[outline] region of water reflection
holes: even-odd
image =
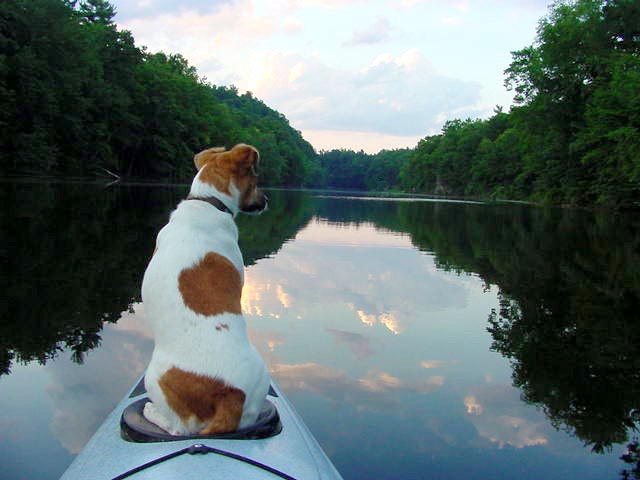
[[[72,352],[75,361],[82,362],[84,354],[100,345],[102,324],[118,322],[121,312],[139,299],[140,283],[154,244],[157,231],[168,219],[169,213],[187,193],[187,187],[144,186],[140,187],[115,186],[109,189],[100,184],[5,182],[0,190],[0,234],[3,239],[0,250],[3,268],[0,286],[5,296],[0,325],[0,375],[8,373],[13,362],[37,361],[44,363],[66,350]],[[242,239],[245,261],[249,266],[258,259],[272,254],[308,220],[303,196],[284,196],[261,221],[260,228],[246,229]]]
[[[269,212],[258,218],[240,218],[241,244],[248,268],[242,302],[252,337],[276,377],[346,478],[508,478],[519,477],[596,478],[613,477],[623,467],[615,455],[590,455],[572,435],[600,451],[624,442],[639,420],[640,378],[639,297],[640,229],[636,218],[527,207],[317,198],[309,194],[272,191]],[[0,253],[7,268],[2,281],[7,300],[0,325],[0,368],[14,373],[0,377],[0,409],[17,412],[14,417],[0,417],[0,425],[20,424],[20,431],[27,431],[15,392],[34,377],[34,369],[16,368],[16,360],[49,362],[41,369],[50,405],[42,407],[55,438],[69,453],[78,451],[102,419],[145,367],[152,341],[143,327],[144,305],[138,305],[139,285],[156,233],[184,191],[160,187],[104,189],[96,185],[6,184],[0,195],[5,207],[0,224],[6,242]],[[0,436],[0,449],[15,457],[23,440]],[[66,359],[70,355],[86,363],[81,366]]]
[[[53,415],[49,427],[62,446],[71,453],[76,454],[81,450],[114,405],[113,398],[115,391],[123,395],[143,372],[149,360],[153,346],[152,337],[144,321],[143,307],[138,304],[135,308],[135,313],[124,311],[118,323],[108,325],[102,333],[101,347],[86,354],[83,366],[63,359],[52,362],[47,370],[49,381],[46,390],[53,408]]]

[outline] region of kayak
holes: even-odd
[[[114,409],[61,477],[62,480],[91,479],[103,479],[120,480],[125,478],[162,480],[167,479],[271,479],[306,480],[315,479],[338,480],[342,478],[290,403],[273,380],[261,412],[255,424],[228,434],[217,435],[173,436],[146,420],[141,412],[147,400],[143,377]]]

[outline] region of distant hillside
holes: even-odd
[[[270,185],[301,185],[319,175],[318,160],[312,146],[290,125],[285,117],[248,93],[240,95],[235,88],[215,87],[204,82],[182,56],[147,52],[136,47],[130,32],[118,30],[113,22],[115,8],[105,0],[70,1],[66,0],[3,0],[0,5],[0,167],[3,174],[87,176],[109,172],[122,176],[186,181],[193,176],[192,156],[200,150],[213,145],[231,146],[239,142],[252,143],[262,151],[262,175]]]

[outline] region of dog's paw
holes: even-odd
[[[149,421],[162,429],[171,435],[178,436],[188,435],[190,433],[183,428],[177,427],[166,419],[156,408],[152,402],[147,402],[143,409],[143,416]]]
[[[169,426],[166,420],[157,410],[152,402],[147,402],[143,409],[143,415],[147,420],[163,429],[163,430],[167,431]]]

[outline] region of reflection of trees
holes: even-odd
[[[413,235],[414,241],[429,240],[426,246],[434,251],[441,264],[476,272],[488,283],[497,284],[501,291],[501,309],[490,316],[490,331],[494,339],[493,348],[512,361],[514,385],[521,389],[524,400],[542,407],[554,425],[572,432],[599,451],[611,445],[626,440],[628,431],[640,418],[640,331],[638,324],[640,274],[636,266],[640,264],[640,239],[637,234],[638,224],[627,218],[558,210],[547,211],[528,208],[498,208],[497,214],[487,214],[486,207],[470,207],[459,210],[465,214],[454,226],[447,226],[443,211],[430,213],[441,220],[424,219],[421,235]],[[429,231],[435,221],[438,226]]]
[[[572,432],[599,452],[614,443],[625,442],[628,430],[640,421],[640,329],[638,313],[640,309],[640,223],[631,216],[617,216],[559,209],[547,210],[515,205],[456,205],[441,203],[408,204],[359,201],[347,211],[331,212],[329,201],[325,201],[323,215],[330,221],[344,221],[357,216],[359,210],[367,210],[361,216],[381,227],[409,233],[416,247],[435,254],[436,264],[442,269],[475,272],[487,283],[499,285],[501,293],[501,309],[490,316],[490,330],[494,340],[492,348],[512,361],[514,385],[521,389],[524,400],[542,407],[554,425]]]
[[[37,360],[43,362],[54,356],[65,347],[72,351],[75,360],[80,361],[83,353],[98,346],[102,321],[116,322],[121,314],[137,297],[144,267],[153,249],[153,237],[157,225],[166,220],[166,206],[177,194],[165,189],[138,189],[119,187],[106,190],[100,185],[25,183],[4,183],[2,190],[2,235],[6,242],[2,254],[6,263],[3,289],[6,301],[0,324],[0,373],[8,373],[12,360],[24,361]]]
[[[521,388],[524,399],[543,408],[555,426],[569,430],[598,450],[626,439],[628,429],[640,420],[640,332],[637,313],[640,309],[640,222],[630,217],[524,207],[322,199],[296,193],[272,191],[268,212],[258,218],[238,217],[241,245],[247,265],[275,252],[316,214],[332,222],[370,222],[379,227],[409,234],[416,248],[433,253],[439,268],[475,272],[487,283],[500,286],[501,308],[489,317],[494,349],[512,361],[514,384]],[[119,187],[108,189],[92,185],[6,184],[0,194],[3,206],[0,228],[4,241],[0,246],[5,297],[0,325],[0,371],[7,372],[13,360],[45,360],[65,346],[78,356],[99,344],[102,321],[117,321],[120,313],[138,297],[141,278],[150,255],[157,230],[166,222],[169,212],[186,192],[186,188]]]
[[[311,217],[311,200],[308,194],[289,192],[282,190],[270,190],[268,194],[269,198],[268,210],[258,217],[239,215],[236,219],[239,229],[239,242],[245,265],[251,265],[260,259],[275,254],[287,240],[295,237],[296,233],[308,223]]]
[[[638,314],[640,310],[639,273],[637,267],[640,263],[640,240],[630,219],[563,212],[556,212],[549,217],[534,216],[531,223],[533,231],[540,233],[513,245],[510,254],[495,262],[497,275],[493,280],[501,287],[501,309],[490,314],[490,332],[495,340],[491,347],[512,361],[514,385],[521,387],[525,401],[542,406],[554,425],[573,432],[597,451],[626,440],[628,428],[633,428],[640,418],[640,330],[638,326]],[[510,259],[519,266],[519,271],[508,265]]]
[[[623,462],[629,465],[628,469],[626,468],[621,471],[621,478],[624,480],[640,480],[640,444],[636,438],[627,445],[627,452],[620,457]]]
[[[122,312],[138,299],[142,277],[153,248],[156,232],[167,222],[169,213],[187,192],[187,187],[133,187],[119,186],[106,189],[101,185],[33,183],[5,183],[0,194],[3,208],[0,214],[0,230],[3,240],[0,251],[3,266],[2,287],[5,299],[0,320],[0,374],[9,372],[12,362],[36,360],[44,362],[66,348],[70,350],[76,361],[81,361],[84,353],[99,345],[103,321],[116,322]],[[292,197],[276,192],[267,213],[261,217],[241,220],[241,234],[246,262],[251,263],[278,250],[309,218],[303,197]]]

